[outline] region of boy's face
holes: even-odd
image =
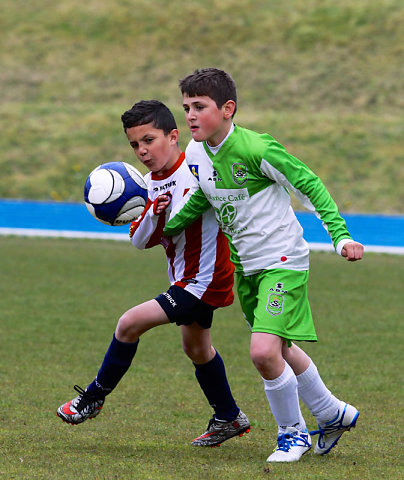
[[[183,106],[185,113],[185,117],[187,124],[190,129],[192,137],[196,142],[207,141],[212,146],[218,145],[226,136],[230,127],[235,106],[234,102],[230,100],[224,104],[221,108],[218,108],[214,100],[207,96],[200,96],[190,97],[184,93],[183,98]]]
[[[179,147],[177,146],[178,136],[178,130],[174,129],[166,136],[163,130],[157,129],[150,123],[129,128],[126,131],[127,137],[138,159],[153,173],[162,175],[174,165],[179,156]]]

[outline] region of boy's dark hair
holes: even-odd
[[[163,130],[165,135],[168,135],[173,129],[177,129],[177,127],[175,119],[168,107],[158,100],[141,100],[124,113],[121,117],[125,133],[128,128],[152,123],[154,128]]]
[[[180,80],[179,86],[183,95],[185,94],[190,97],[201,96],[207,96],[214,100],[218,108],[220,108],[229,100],[233,100],[236,106],[233,116],[236,112],[237,106],[237,96],[235,83],[230,75],[224,71],[214,68],[205,68],[203,69],[195,70],[193,73]]]

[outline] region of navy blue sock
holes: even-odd
[[[196,377],[209,403],[215,411],[215,418],[223,420],[230,421],[236,418],[240,410],[237,406],[233,397],[227,380],[224,363],[217,350],[216,354],[212,360],[204,364],[194,364]]]
[[[112,341],[106,353],[102,364],[95,379],[87,388],[87,390],[93,393],[98,398],[103,398],[110,393],[116,386],[129,368],[136,353],[139,341],[132,343],[128,343],[117,340],[114,333]]]

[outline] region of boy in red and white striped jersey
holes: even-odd
[[[173,115],[165,105],[155,100],[139,102],[122,115],[123,126],[127,137],[137,157],[150,171],[145,177],[149,196],[144,212],[130,227],[131,243],[140,250],[162,244],[166,252],[170,289],[155,298],[132,308],[123,314],[119,320],[112,340],[96,379],[84,390],[76,386],[79,396],[58,408],[57,415],[68,423],[77,424],[94,417],[100,412],[107,394],[111,393],[130,366],[137,350],[140,336],[148,330],[159,325],[175,323],[181,327],[183,349],[195,366],[195,375],[205,395],[215,412],[206,431],[191,443],[196,446],[215,446],[232,437],[249,431],[250,425],[247,417],[238,407],[231,393],[222,359],[212,345],[210,331],[214,309],[230,305],[233,301],[233,275],[234,271],[226,238],[218,227],[213,210],[209,210],[184,231],[172,237],[163,237],[163,230],[173,208],[198,187],[197,172],[190,171],[178,144],[178,130]]]

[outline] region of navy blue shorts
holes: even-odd
[[[174,285],[169,288],[167,292],[158,295],[155,299],[158,302],[165,312],[171,323],[175,323],[178,325],[190,325],[196,321],[202,328],[207,329],[212,326],[213,313],[216,308],[209,305],[198,298],[181,287]]]

